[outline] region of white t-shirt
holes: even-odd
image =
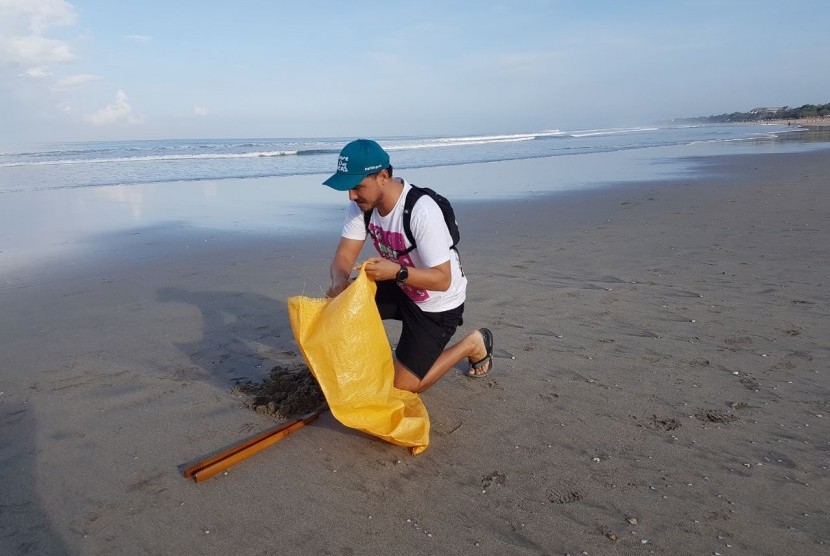
[[[407,254],[400,257],[398,253],[411,246],[403,230],[403,210],[406,196],[412,185],[405,181],[403,191],[394,208],[385,216],[380,216],[377,210],[373,210],[369,225],[369,234],[378,253],[383,257],[409,267],[428,268],[437,266],[449,260],[451,264],[451,284],[446,292],[419,289],[403,284],[400,288],[426,312],[438,312],[456,308],[465,301],[467,280],[461,269],[458,253],[450,248],[452,239],[439,206],[427,195],[421,196],[413,207],[410,222],[410,227],[417,247]],[[347,208],[343,230],[341,236],[348,239],[364,240],[368,237],[363,213],[355,202],[350,202]]]

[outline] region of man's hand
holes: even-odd
[[[350,278],[348,280],[337,282],[339,283],[334,284],[326,291],[325,296],[328,298],[332,298],[336,297],[346,289],[354,280]]]
[[[367,277],[374,281],[395,280],[400,269],[400,264],[381,257],[374,257],[368,259],[364,262],[364,266]]]
[[[447,291],[451,283],[451,273],[450,260],[437,266],[425,269],[426,268],[408,267],[409,275],[406,283],[409,287],[438,291]],[[364,261],[366,276],[374,281],[391,280],[396,280],[401,266],[398,262],[379,257],[374,257]],[[357,265],[354,269],[360,269]]]

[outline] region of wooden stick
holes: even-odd
[[[200,482],[217,474],[277,442],[303,426],[312,422],[319,417],[322,411],[317,411],[276,427],[235,445],[215,455],[200,461],[184,470],[184,476],[188,478],[192,477],[196,482]]]
[[[282,424],[267,430],[255,436],[234,445],[226,449],[219,453],[204,459],[188,467],[184,472],[184,477],[189,478],[197,472],[227,458],[232,455],[258,443],[279,432],[286,429],[304,418],[306,416]]]

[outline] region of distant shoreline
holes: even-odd
[[[779,119],[765,120],[757,123],[767,124],[786,125],[796,125],[804,127],[830,127],[830,118],[827,117],[823,118],[813,118],[787,119]],[[746,121],[741,123],[747,123]]]
[[[718,120],[711,120],[698,118],[694,119],[676,120],[680,122],[699,124],[725,124],[748,125],[778,125],[791,126],[793,125],[805,127],[830,127],[830,117],[815,117],[813,118],[797,118],[787,119],[783,118],[773,119],[743,120],[730,120],[726,119]]]

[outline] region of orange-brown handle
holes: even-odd
[[[188,478],[192,477],[196,482],[200,482],[216,474],[249,457],[284,438],[296,430],[317,419],[323,411],[318,411],[304,416],[298,419],[280,425],[208,458],[204,459],[189,467],[184,472],[184,476]]]

